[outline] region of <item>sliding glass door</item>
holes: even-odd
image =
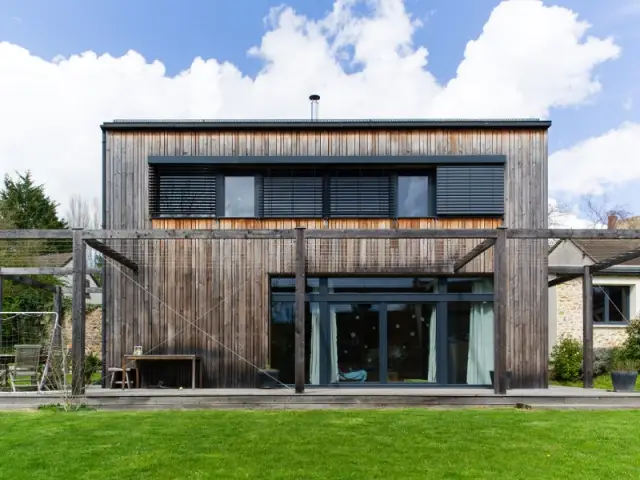
[[[330,375],[331,383],[346,382],[380,382],[380,349],[381,345],[380,324],[380,305],[374,304],[350,303],[348,304],[330,304],[329,309],[329,326],[330,336],[328,353],[330,357]]]
[[[388,370],[387,375],[387,383],[419,383],[436,382],[436,337],[436,304],[405,303],[392,303],[387,305],[387,315],[386,344]]]
[[[494,358],[493,297],[491,279],[486,277],[437,278],[433,279],[400,277],[334,278],[308,278],[305,311],[305,382],[310,385],[490,385]],[[271,367],[280,370],[280,379],[289,385],[294,381],[294,349],[295,343],[294,286],[292,278],[277,278],[272,281],[271,342]]]

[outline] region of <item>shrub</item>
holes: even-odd
[[[90,352],[85,358],[85,371],[84,373],[85,377],[84,381],[86,386],[91,383],[91,378],[94,373],[98,372],[102,365],[102,363],[100,359],[96,353]]]
[[[594,355],[593,370],[594,376],[599,376],[610,372],[611,368],[612,356],[612,349],[606,348],[598,348],[594,350]]]
[[[640,363],[637,359],[632,356],[634,352],[630,352],[625,346],[615,348],[612,353],[612,371],[625,372],[630,372],[637,371],[640,367]]]
[[[632,319],[629,324],[626,328],[627,337],[623,345],[624,351],[627,358],[635,360],[640,361],[640,317],[635,317],[637,318]]]
[[[578,381],[581,377],[583,356],[581,343],[577,340],[569,337],[566,337],[553,347],[551,358],[551,363],[555,379],[562,381]]]

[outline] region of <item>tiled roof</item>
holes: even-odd
[[[640,247],[640,240],[623,240],[579,239],[572,239],[572,242],[582,251],[596,262],[598,262]],[[640,266],[640,258],[635,259],[619,265]]]
[[[32,262],[35,266],[42,267],[62,267],[68,264],[72,259],[72,253],[58,253],[54,254],[50,254],[32,257]]]

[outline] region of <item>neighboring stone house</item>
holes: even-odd
[[[42,267],[59,267],[72,268],[72,253],[57,253],[55,254],[50,254],[37,257],[36,261],[36,265]],[[70,298],[72,294],[72,275],[66,275],[58,277],[63,281],[64,286],[62,287],[64,296]],[[95,292],[93,293],[88,293],[86,297],[86,305],[102,305],[102,293]],[[86,277],[85,284],[86,288],[97,288],[98,284],[91,274],[87,274]]]
[[[625,328],[629,320],[640,314],[640,257],[612,268],[610,273],[601,273],[593,275],[593,296],[594,348],[610,348],[621,344],[626,336]],[[564,336],[570,336],[581,341],[583,329],[582,297],[582,278],[557,285],[549,289],[549,333],[551,347]],[[549,252],[549,265],[556,267],[590,265],[630,250],[640,247],[640,240],[560,240],[552,246]],[[608,228],[638,228],[630,222],[617,222],[616,218],[610,218]]]

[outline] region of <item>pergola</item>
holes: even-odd
[[[512,229],[502,227],[493,229],[334,230],[328,229],[306,230],[302,228],[279,230],[165,230],[161,229],[139,230],[0,230],[0,240],[15,240],[73,239],[73,260],[71,269],[60,267],[24,267],[0,268],[0,277],[47,289],[50,287],[25,276],[48,274],[73,276],[72,314],[72,394],[77,395],[84,393],[85,322],[85,275],[91,272],[86,266],[86,247],[91,247],[113,261],[135,273],[139,267],[135,261],[105,243],[110,240],[247,239],[291,239],[295,241],[295,388],[297,393],[304,393],[304,387],[306,251],[306,239],[478,239],[479,243],[454,262],[450,273],[455,273],[488,249],[493,248],[494,303],[494,366],[495,374],[494,389],[496,393],[505,393],[507,361],[506,348],[506,326],[508,301],[508,239],[533,240],[566,239],[640,239],[640,230]],[[592,277],[595,272],[606,272],[612,267],[640,256],[640,247],[589,266],[549,268],[547,273],[559,276],[549,282],[549,287],[577,278],[583,277],[583,318],[584,388],[593,387],[593,372]]]

